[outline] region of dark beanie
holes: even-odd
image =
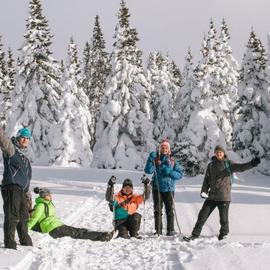
[[[225,155],[225,150],[224,149],[221,145],[217,145],[215,148],[214,152],[219,151],[223,152]]]
[[[42,188],[36,187],[33,189],[34,193],[39,194],[39,195],[41,198],[45,198],[47,195],[51,194],[50,190],[46,188]]]
[[[125,186],[129,186],[133,188],[133,185],[132,180],[131,180],[127,178],[127,179],[124,180],[122,186],[123,189]]]

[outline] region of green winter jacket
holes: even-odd
[[[63,225],[64,225],[62,221],[55,216],[55,207],[52,202],[44,199],[38,196],[35,200],[36,205],[35,203],[34,211],[32,217],[28,220],[27,224],[28,230],[31,230],[35,225],[39,221],[42,233],[48,233],[54,229]],[[44,203],[48,205],[48,217],[46,217],[45,212],[45,207]]]

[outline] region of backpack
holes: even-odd
[[[48,216],[49,218],[49,208],[47,204],[43,202],[41,203],[44,205],[45,211],[45,218],[44,218],[39,222],[38,222],[33,226],[31,230],[38,232],[42,232],[40,225]]]

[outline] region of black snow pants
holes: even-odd
[[[20,244],[26,246],[33,246],[32,241],[28,233],[27,225],[27,221],[29,217],[27,201],[26,192],[24,192],[20,186],[11,184],[6,186],[1,187],[1,191],[3,200],[4,220],[4,244],[6,248],[16,249],[17,245],[15,239],[15,231],[17,230],[18,235]]]
[[[221,227],[220,230],[220,236],[228,235],[229,231],[229,220],[228,218],[230,201],[219,201],[205,200],[205,201],[199,213],[198,219],[192,232],[192,236],[193,235],[198,237],[199,236],[206,221],[215,208],[218,207]]]
[[[174,219],[173,204],[174,192],[158,192],[157,190],[153,189],[153,193],[154,211],[155,227],[156,233],[161,234],[162,234],[162,227],[163,229],[162,220],[162,212],[163,204],[164,202],[166,212],[167,224],[167,232],[173,232],[174,230]]]
[[[49,233],[50,236],[54,238],[59,238],[67,236],[76,239],[86,239],[94,241],[109,241],[111,238],[111,233],[106,232],[102,232],[90,231],[84,228],[78,228],[70,226],[64,225],[63,225],[54,229],[50,232]]]
[[[138,213],[134,213],[133,215],[129,215],[128,218],[121,220],[116,220],[115,225],[115,229],[118,230],[118,237],[126,238],[127,239],[131,237],[138,237],[138,232],[140,228],[141,220],[141,215]]]

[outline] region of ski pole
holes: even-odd
[[[179,232],[179,234],[182,234],[178,220],[178,218],[175,206],[174,199],[172,192],[170,192],[171,194],[173,204],[173,208],[174,214],[176,221]]]
[[[161,222],[162,222],[161,219],[162,214],[161,211],[161,204],[160,193],[160,189],[158,180],[157,171],[156,165],[154,162],[154,179],[155,179],[157,184],[158,198],[158,225],[157,231],[158,237],[160,236]],[[153,188],[153,192],[154,194],[154,190]]]
[[[143,215],[143,219],[144,223],[143,228],[143,232],[145,235],[145,224],[146,220],[145,216],[146,202],[146,192],[147,186],[150,182],[150,179],[146,177],[145,173],[141,178],[141,180],[144,185],[144,189],[143,196],[144,200]]]

